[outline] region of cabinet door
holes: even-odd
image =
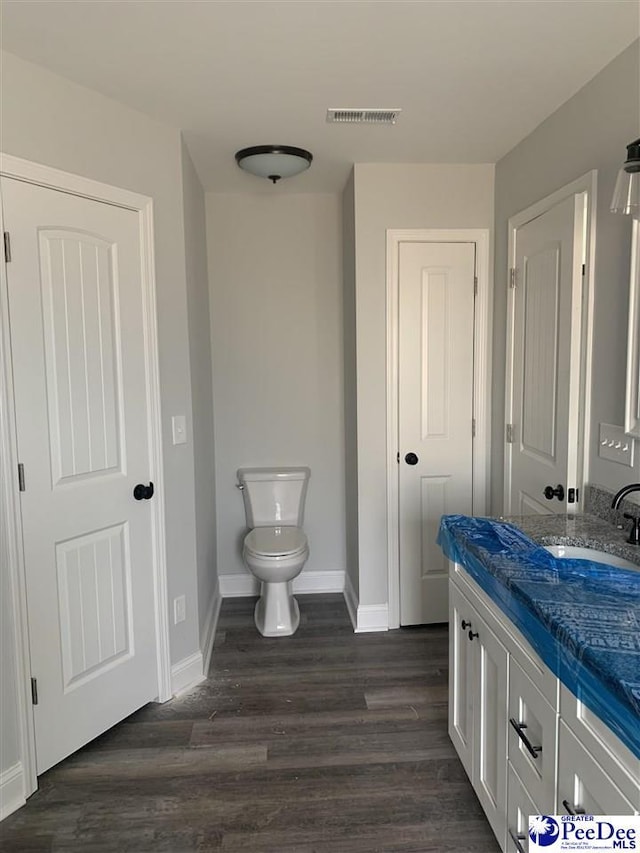
[[[507,686],[508,656],[505,648],[483,621],[476,618],[477,626],[474,626],[472,643],[476,658],[475,663],[473,729],[474,753],[473,782],[474,788],[492,828],[503,850],[506,842],[506,805],[507,743]]]
[[[628,800],[594,759],[586,750],[562,720],[559,725],[558,788],[557,813],[585,813],[599,815],[621,815],[637,813],[638,807]]]
[[[549,812],[540,812],[539,808],[535,805],[513,767],[509,764],[508,771],[508,795],[506,853],[526,853],[529,847],[528,834],[529,820],[530,816]]]
[[[508,756],[510,762],[525,785],[528,792],[545,814],[553,814],[556,779],[556,760],[557,714],[511,655],[509,673],[509,701]]]
[[[475,649],[473,643],[469,641],[468,634],[472,627],[473,621],[471,605],[454,584],[450,584],[449,611],[449,734],[468,776],[472,780],[473,720],[473,660]]]

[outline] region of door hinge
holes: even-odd
[[[517,284],[517,271],[516,267],[510,268],[509,285],[510,289],[516,288]]]
[[[19,491],[23,493],[26,489],[25,484],[25,480],[24,467],[23,463],[18,463],[18,477]]]
[[[475,438],[476,436],[476,419],[474,418],[472,418],[472,437]]]
[[[586,266],[583,262],[582,267],[582,276],[584,277],[586,273]]]
[[[506,443],[512,444],[514,441],[514,424],[506,424]]]
[[[3,232],[4,254],[5,262],[11,262],[11,248],[10,235],[8,231]]]
[[[37,678],[31,677],[30,681],[31,685],[32,704],[37,706],[38,702]]]
[[[474,295],[477,295],[478,293],[478,277],[476,276],[474,276]]]

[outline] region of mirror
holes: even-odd
[[[632,234],[631,267],[629,299],[629,317],[627,355],[626,397],[625,412],[625,433],[640,438],[640,220],[634,218]]]

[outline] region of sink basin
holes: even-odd
[[[640,571],[640,565],[637,564],[612,554],[588,547],[568,545],[551,545],[544,548],[557,558],[589,560],[593,562],[602,563],[613,567],[629,569]]]

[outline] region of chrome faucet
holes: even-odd
[[[628,513],[623,513],[624,518],[630,519],[633,523],[627,541],[632,544],[640,545],[640,516],[637,517]],[[617,492],[612,501],[611,508],[617,510],[625,497],[629,494],[636,491],[640,491],[640,484],[631,484],[624,487]]]

